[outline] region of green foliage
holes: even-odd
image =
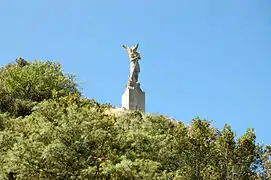
[[[211,126],[210,122],[197,118],[192,120],[189,126],[185,126],[182,122],[178,122],[164,116],[147,115],[137,111],[132,112],[126,111],[121,117],[106,112],[112,106],[97,103],[93,100],[82,98],[76,89],[73,80],[60,74],[60,67],[55,64],[38,62],[24,64],[23,66],[11,65],[3,68],[1,72],[2,91],[6,97],[13,101],[5,102],[8,110],[4,111],[5,108],[1,107],[0,122],[0,179],[16,179],[20,180],[43,179],[147,179],[169,179],[196,180],[223,179],[231,180],[266,179],[270,178],[270,146],[256,145],[254,131],[249,129],[242,137],[236,138],[235,134],[227,124],[221,131]],[[17,77],[22,77],[22,75],[14,75],[17,70],[19,74],[30,72],[38,76],[34,78],[29,76],[24,80],[17,81]],[[31,90],[29,95],[21,85],[36,83]],[[29,110],[26,116],[18,116],[24,108]],[[44,80],[45,72],[50,73]],[[23,101],[19,107],[18,101]],[[43,72],[36,72],[48,68]]]
[[[36,61],[32,62],[24,62],[19,61],[21,62],[17,64],[12,64],[2,67],[0,71],[0,112],[8,112],[12,115],[17,117],[20,116],[25,116],[30,114],[32,107],[43,100],[52,98],[52,92],[56,91],[59,96],[63,96],[72,93],[80,93],[76,88],[76,84],[73,76],[67,76],[63,75],[60,65],[57,63],[49,62],[40,62]]]

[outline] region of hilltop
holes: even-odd
[[[256,135],[251,128],[242,136],[237,138],[231,127],[226,124],[222,130],[215,129],[208,121],[194,118],[188,126],[181,122],[167,116],[147,114],[137,111],[131,111],[113,108],[110,104],[103,104],[82,96],[74,76],[64,74],[59,63],[47,61],[26,61],[18,58],[16,63],[7,65],[1,68],[0,75],[0,179],[132,179],[245,179],[270,179],[270,147],[255,143]]]

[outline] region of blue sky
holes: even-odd
[[[195,0],[191,1],[177,0],[139,0],[135,1],[119,0],[110,1],[106,0],[54,0],[38,1],[30,0],[18,1],[0,0],[0,21],[1,25],[0,42],[0,64],[4,65],[21,56],[28,60],[46,60],[59,61],[62,65],[65,72],[75,73],[86,97],[95,99],[100,102],[111,103],[117,106],[121,106],[121,97],[127,81],[129,61],[126,53],[120,44],[133,45],[140,42],[139,50],[142,57],[140,79],[142,89],[146,92],[146,111],[152,113],[158,113],[171,116],[188,124],[192,118],[198,116],[203,119],[213,120],[213,125],[221,129],[227,122],[240,137],[250,127],[255,129],[258,142],[271,144],[271,120],[269,116],[271,111],[271,0],[265,0],[258,1],[252,0]]]

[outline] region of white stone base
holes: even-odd
[[[142,91],[140,87],[140,84],[138,84],[134,87],[126,87],[125,91],[122,96],[122,108],[128,109],[131,110],[139,110],[143,112],[145,112],[145,92]]]

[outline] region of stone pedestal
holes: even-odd
[[[127,86],[124,93],[123,92],[122,99],[122,107],[131,110],[139,110],[143,112],[145,112],[145,92],[142,91],[140,87],[140,85],[139,83],[132,87]]]

